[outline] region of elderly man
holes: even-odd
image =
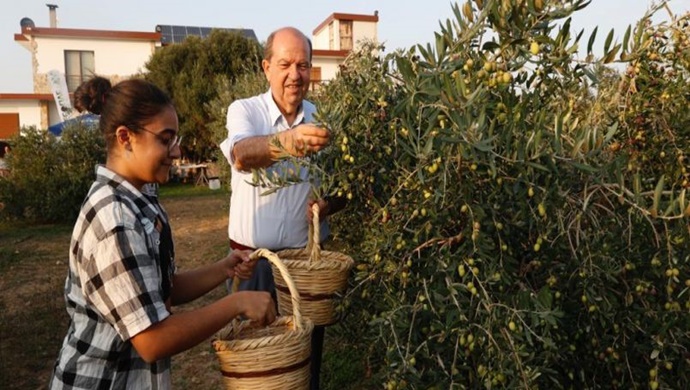
[[[279,156],[286,152],[295,157],[302,157],[319,151],[326,147],[329,141],[329,134],[327,130],[311,124],[315,106],[305,99],[310,83],[311,57],[311,44],[308,38],[295,28],[287,27],[275,31],[269,36],[266,44],[262,66],[271,88],[264,94],[233,102],[228,109],[227,120],[228,137],[220,146],[232,168],[232,189],[228,230],[231,247],[244,249],[265,248],[275,251],[288,248],[303,248],[307,243],[311,204],[317,202],[320,208],[321,237],[326,238],[329,233],[325,217],[345,207],[342,199],[310,199],[310,187],[304,170],[301,183],[286,187],[269,195],[261,196],[262,189],[252,185],[252,169],[269,168],[279,172],[290,167],[288,162],[276,162]],[[263,290],[276,294],[270,266],[265,259],[257,265],[253,278],[240,283],[240,290]],[[311,388],[318,390],[324,327],[316,327],[312,339]]]

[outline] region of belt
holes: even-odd
[[[257,249],[239,243],[231,239],[229,241],[229,245],[231,249],[236,250],[245,250],[254,251]],[[280,248],[278,249],[268,249],[272,252],[278,252],[285,249],[291,249],[289,248]]]
[[[247,250],[254,251],[255,249],[256,248],[249,247],[242,244],[238,243],[231,239],[229,243],[230,248],[234,250]]]

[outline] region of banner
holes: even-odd
[[[72,107],[64,74],[57,70],[53,69],[48,72],[48,79],[55,101],[61,121],[64,121],[70,117],[72,113]]]

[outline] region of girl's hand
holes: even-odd
[[[276,306],[269,292],[261,291],[240,291],[231,295],[242,294],[242,298],[239,300],[241,307],[241,314],[253,321],[257,322],[261,326],[265,326],[271,324],[276,318]]]
[[[253,260],[249,259],[248,261],[241,262],[235,266],[234,271],[235,275],[241,279],[245,280],[250,278],[259,259]],[[251,253],[249,250],[247,253]]]
[[[251,277],[251,271],[255,265],[257,261],[252,261],[249,256],[252,252],[248,250],[234,250],[223,260],[225,263],[225,270],[228,278],[233,278],[236,276],[242,277],[241,275],[246,273],[247,268],[250,268],[249,274]],[[254,265],[247,265],[251,263]]]

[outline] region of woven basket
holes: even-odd
[[[318,214],[318,205],[314,204],[312,208],[313,214],[313,225],[309,226],[308,245],[306,249],[294,249],[284,250],[277,253],[287,268],[299,292],[301,299],[301,313],[315,324],[320,326],[333,324],[338,320],[335,309],[340,298],[346,289],[349,272],[355,262],[351,257],[338,252],[322,251],[320,247],[320,226]],[[287,283],[277,271],[276,266],[272,265],[275,282],[280,314],[289,316],[293,311]]]
[[[299,294],[286,268],[276,254],[264,249],[260,249],[251,254],[252,258],[265,257],[276,268],[287,282],[294,310],[294,315],[278,317],[273,323],[265,327],[261,327],[250,321],[234,321],[218,332],[213,342],[226,389],[243,390],[287,389],[308,389],[310,381],[310,365],[312,322],[301,315]]]

